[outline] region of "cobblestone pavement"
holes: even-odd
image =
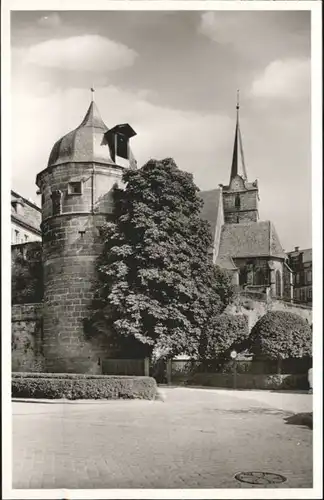
[[[13,488],[79,489],[146,488],[252,488],[233,479],[235,474],[242,471],[264,471],[278,473],[287,477],[287,482],[271,487],[298,488],[312,488],[312,431],[305,426],[288,424],[284,419],[293,413],[312,411],[312,396],[307,394],[281,394],[257,391],[230,391],[181,388],[164,388],[165,401],[45,402],[13,402]]]

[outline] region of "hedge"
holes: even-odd
[[[146,399],[151,400],[156,398],[157,394],[157,388],[156,381],[150,377],[113,376],[82,374],[14,373],[12,375],[12,397],[17,398],[26,398],[59,399],[63,398],[71,400],[82,399]]]
[[[267,375],[253,374],[237,374],[236,381],[236,389],[252,389],[275,390],[308,390],[309,386],[307,378],[307,374],[302,375],[280,374]],[[188,378],[186,383],[189,385],[199,385],[218,388],[233,388],[233,374],[204,373],[197,373]]]

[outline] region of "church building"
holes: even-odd
[[[281,299],[293,300],[293,287],[292,272],[287,263],[287,257],[282,247],[277,233],[271,221],[260,221],[258,207],[260,199],[258,181],[250,182],[247,176],[239,118],[239,103],[236,104],[236,123],[232,161],[229,182],[226,186],[219,183],[219,188],[209,191],[202,191],[200,195],[204,203],[202,210],[202,217],[210,222],[212,230],[213,241],[212,254],[213,262],[232,273],[233,284],[240,290],[252,291],[257,292]]]

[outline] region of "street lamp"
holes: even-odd
[[[237,353],[234,349],[230,354],[230,355],[233,360],[233,389],[236,389],[237,387]]]

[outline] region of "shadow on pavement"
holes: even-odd
[[[292,394],[312,394],[308,391],[310,390],[296,390],[278,389],[274,389],[269,392],[279,393]]]
[[[63,400],[45,400],[41,399],[39,400],[35,399],[13,398],[12,397],[11,402],[27,403],[32,404],[30,403],[48,404],[54,404],[58,402],[56,401],[63,402]]]
[[[288,417],[284,418],[286,424],[293,425],[302,425],[306,426],[311,429],[313,429],[313,414],[314,413],[311,412],[307,413],[298,413]]]

